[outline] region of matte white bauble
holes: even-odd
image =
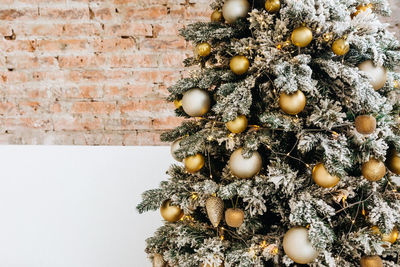
[[[229,166],[231,171],[233,175],[239,178],[250,178],[257,174],[261,169],[262,165],[262,159],[260,154],[256,151],[255,150],[250,158],[245,158],[242,154],[243,150],[244,149],[240,148],[235,151],[232,154],[229,161]]]
[[[176,140],[171,144],[171,148],[170,149],[172,157],[177,161],[182,162],[183,160],[184,159],[180,159],[175,155],[175,151],[179,150],[180,148],[180,143],[182,140],[182,138],[180,138]]]
[[[246,17],[250,9],[250,5],[248,1],[246,0],[227,0],[224,4],[222,9],[223,15],[227,23],[234,23],[237,19]]]
[[[381,66],[376,66],[371,60],[367,60],[358,65],[358,68],[369,76],[371,85],[372,85],[375,90],[379,90],[379,89],[383,88],[387,80],[387,70],[385,67]]]
[[[299,264],[308,264],[314,261],[318,257],[319,253],[313,248],[308,236],[308,230],[303,227],[292,227],[285,235],[283,241],[283,247],[285,252],[287,256],[295,262]]]
[[[202,116],[208,112],[210,107],[210,98],[207,92],[203,90],[196,88],[188,91],[184,93],[182,100],[182,106],[184,111],[190,116],[195,117]]]

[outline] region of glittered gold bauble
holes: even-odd
[[[291,36],[292,42],[295,45],[299,47],[305,47],[309,45],[313,39],[313,34],[311,30],[307,27],[306,26],[302,26],[298,28],[297,28],[293,31]]]
[[[358,68],[365,73],[366,73],[370,80],[370,82],[374,89],[377,90],[383,88],[387,80],[387,70],[385,67],[381,66],[376,66],[371,60],[367,60],[358,65]]]
[[[196,46],[196,52],[199,56],[204,57],[208,56],[209,54],[210,56],[211,50],[211,45],[209,43],[205,42],[203,43],[201,43]]]
[[[287,256],[295,262],[299,264],[308,264],[312,262],[317,258],[319,253],[313,247],[309,239],[308,234],[308,230],[303,227],[292,227],[285,235],[283,241],[283,247],[285,252]]]
[[[397,227],[394,227],[391,233],[387,234],[382,234],[378,226],[372,226],[372,228],[371,229],[374,234],[382,236],[382,241],[388,242],[392,244],[393,244],[397,241],[399,232]]]
[[[246,0],[226,0],[224,4],[222,10],[224,19],[225,19],[227,23],[232,23],[236,22],[237,19],[246,17],[250,9],[250,5],[248,1]]]
[[[388,157],[387,158],[386,164],[389,169],[389,170],[398,175],[400,175],[400,158],[396,150],[394,149],[392,149],[389,153]]]
[[[229,131],[236,134],[241,133],[247,129],[248,123],[246,116],[242,115],[240,115],[234,120],[227,123],[226,122],[226,127],[227,127]]]
[[[223,15],[221,11],[217,10],[215,10],[211,15],[211,21],[214,22],[222,22],[223,20]]]
[[[357,132],[359,132],[361,134],[366,134],[364,135],[372,134],[376,129],[376,118],[370,115],[359,115],[361,116],[357,116],[355,120],[355,125]]]
[[[205,163],[204,157],[202,154],[198,153],[198,154],[191,156],[186,157],[184,161],[186,171],[190,172],[191,173],[195,173],[202,169]]]
[[[290,115],[296,115],[302,111],[304,110],[306,103],[306,98],[303,92],[299,90],[296,93],[292,94],[281,93],[279,101],[279,104],[282,110],[286,113]]]
[[[220,198],[212,196],[207,199],[206,204],[206,210],[210,221],[214,227],[218,227],[219,224],[223,217],[224,206],[224,202]]]
[[[359,14],[373,8],[373,4],[370,4],[366,5],[361,5],[356,8],[356,12],[355,12],[350,16],[353,18]]]
[[[240,178],[250,178],[254,176],[261,170],[262,164],[262,159],[260,154],[256,151],[253,152],[250,158],[245,158],[242,154],[243,150],[244,149],[240,148],[235,151],[232,154],[229,161],[229,166],[232,174],[237,177]]]
[[[182,162],[182,159],[179,159],[175,154],[175,150],[176,152],[179,148],[180,150],[180,142],[183,140],[180,138],[176,140],[171,144],[171,148],[170,149],[172,157],[177,161]]]
[[[228,226],[236,228],[240,227],[243,223],[244,219],[244,214],[243,210],[239,209],[234,209],[230,208],[225,211],[225,220]]]
[[[382,261],[380,257],[378,256],[363,256],[360,261],[361,267],[382,267],[384,266]]]
[[[272,14],[273,13],[275,13],[279,11],[281,6],[280,0],[266,0],[265,7],[265,8],[268,12]]]
[[[175,109],[180,109],[178,108],[182,107],[182,99],[177,99],[175,100],[174,101],[174,106],[177,108]]]
[[[161,255],[157,253],[158,254],[154,254],[153,259],[153,267],[166,267],[166,263],[163,258],[162,255]]]
[[[188,91],[184,93],[182,100],[182,105],[183,109],[188,115],[193,117],[202,116],[208,112],[210,107],[210,98],[207,92],[203,90],[196,88]]]
[[[365,162],[362,166],[362,175],[368,180],[373,182],[378,181],[384,177],[386,173],[386,169],[384,163],[372,157],[369,161]]]
[[[332,45],[332,50],[336,55],[341,56],[345,55],[349,52],[350,48],[350,44],[344,39],[343,38],[335,40],[333,44]]]
[[[180,207],[171,205],[171,200],[167,200],[165,201],[164,201],[160,209],[160,212],[162,216],[166,221],[171,222],[176,222],[180,220],[183,216],[184,215],[183,211]]]
[[[322,187],[327,188],[331,188],[335,186],[340,180],[338,176],[330,175],[323,164],[324,163],[318,163],[313,169],[312,176],[315,183]]]
[[[241,75],[247,72],[249,68],[250,64],[249,60],[244,56],[240,55],[233,57],[230,62],[230,68],[232,72],[238,75]]]

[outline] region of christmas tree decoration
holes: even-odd
[[[160,209],[161,216],[167,221],[172,223],[175,222],[179,221],[184,215],[183,211],[180,207],[171,205],[171,200],[165,200],[162,204],[161,208]]]
[[[294,227],[287,231],[283,240],[283,247],[285,252],[287,256],[295,262],[299,264],[308,264],[314,261],[318,257],[319,253],[318,251],[314,249],[309,239],[308,234],[308,230],[303,227]]]
[[[240,227],[243,224],[244,220],[244,214],[243,210],[239,209],[235,208],[237,209],[230,208],[225,211],[225,220],[228,226],[236,228]]]
[[[226,122],[226,126],[231,133],[239,134],[246,130],[248,125],[248,121],[246,117],[247,116],[241,115],[234,120],[227,123]]]
[[[190,116],[195,117],[197,117],[202,116],[208,112],[210,108],[211,101],[209,96],[207,92],[203,90],[195,88],[188,91],[184,93],[182,100],[182,105],[184,112]]]
[[[224,202],[218,197],[216,197],[212,196],[207,199],[206,204],[206,209],[208,217],[210,221],[214,227],[218,227],[219,224],[223,217],[224,207]]]
[[[241,75],[247,72],[249,68],[250,64],[249,60],[244,56],[240,55],[233,57],[230,62],[230,68],[232,72],[238,75]]]
[[[358,68],[362,71],[367,74],[367,75],[370,79],[370,82],[374,89],[377,90],[383,88],[387,80],[387,70],[385,67],[381,66],[376,66],[371,60],[367,60],[358,65]]]
[[[176,109],[180,109],[178,108],[182,107],[182,99],[175,99],[174,101],[174,105]]]
[[[167,267],[166,264],[166,263],[163,258],[160,254],[157,253],[153,255],[153,267]]]
[[[251,178],[257,174],[261,169],[262,165],[262,159],[260,154],[256,151],[253,152],[250,158],[245,158],[242,154],[243,150],[244,149],[240,148],[235,151],[232,154],[229,161],[229,166],[232,174],[237,177],[242,179]]]
[[[223,262],[221,265],[217,266],[215,264],[209,265],[211,264],[202,264],[201,267],[224,267],[224,266]]]
[[[376,130],[377,123],[376,122],[376,118],[370,115],[359,115],[361,116],[357,116],[355,120],[355,126],[358,133],[366,135],[371,134]]]
[[[360,263],[361,265],[361,267],[384,267],[382,260],[379,256],[363,256]]]
[[[208,56],[209,54],[210,56],[211,50],[211,45],[205,42],[203,43],[201,43],[196,46],[196,52],[199,56],[204,57]]]
[[[236,22],[239,18],[245,18],[247,15],[250,9],[250,5],[248,1],[246,0],[226,0],[222,8],[223,16],[227,23],[232,23]]]
[[[180,138],[176,140],[171,144],[171,146],[170,151],[172,156],[176,161],[181,162],[184,160],[178,158],[175,154],[175,153],[179,148],[180,150],[180,142],[183,140]]]
[[[365,5],[361,5],[356,8],[356,12],[355,12],[350,16],[353,18],[363,12],[365,12],[369,10],[372,10],[373,6],[374,5],[370,3],[370,4]]]
[[[378,226],[373,226],[371,229],[373,233],[382,237],[382,241],[387,242],[393,244],[397,241],[399,233],[397,227],[394,227],[391,233],[387,234],[382,234]]]
[[[268,12],[269,13],[273,14],[274,13],[278,12],[280,9],[281,5],[280,0],[266,0],[265,7],[265,8]]]
[[[312,176],[316,184],[322,187],[327,188],[331,188],[335,186],[340,181],[339,177],[331,175],[328,172],[323,164],[324,163],[318,163],[313,169]]]
[[[378,181],[384,177],[386,173],[386,169],[384,163],[372,157],[369,161],[365,162],[362,166],[362,175],[368,180],[374,182]]]
[[[313,39],[313,34],[311,30],[307,27],[306,26],[302,26],[297,28],[292,32],[291,38],[292,42],[294,45],[302,48],[308,46],[311,42]]]
[[[343,56],[347,54],[348,53],[350,49],[350,45],[347,41],[346,39],[342,38],[335,40],[333,44],[332,45],[332,50],[335,54],[339,56]]]
[[[329,33],[324,33],[323,36],[324,41],[327,42],[331,42],[329,41],[333,40],[333,33],[331,32],[327,32]]]
[[[185,168],[187,172],[191,173],[195,173],[201,170],[203,167],[205,163],[205,160],[203,155],[199,153],[198,154],[191,156],[186,157],[184,160]]]
[[[290,115],[296,115],[304,110],[304,109],[306,105],[306,98],[303,92],[299,90],[296,93],[292,94],[281,93],[280,95],[279,104],[281,109],[286,113]]]
[[[398,175],[400,175],[400,157],[395,149],[391,149],[389,153],[387,159],[386,164],[389,169],[389,170]]]
[[[224,20],[222,12],[218,10],[214,10],[211,15],[211,21],[214,22],[222,22]]]

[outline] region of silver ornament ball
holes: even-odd
[[[376,66],[371,60],[367,60],[358,65],[358,68],[369,76],[371,85],[372,85],[375,90],[379,90],[379,89],[383,88],[387,80],[387,70],[385,67],[381,66]]]
[[[295,262],[299,264],[308,264],[314,261],[318,256],[319,252],[314,249],[309,239],[308,234],[308,230],[304,227],[292,227],[285,235],[283,241],[283,247],[285,252],[287,256]]]
[[[227,0],[224,4],[222,9],[223,15],[227,23],[234,23],[237,19],[246,17],[250,9],[250,5],[248,1],[246,0]]]
[[[185,112],[186,113],[190,116],[195,117],[202,116],[208,112],[210,107],[210,98],[207,92],[203,90],[196,88],[188,91],[184,93],[182,100],[182,107]]]
[[[175,154],[176,151],[180,149],[180,143],[182,140],[182,138],[178,138],[180,139],[175,140],[171,145],[170,151],[172,156],[176,161],[181,162],[183,161],[183,159],[179,159]]]
[[[229,166],[232,174],[237,177],[240,178],[250,178],[257,174],[261,169],[262,165],[262,160],[261,156],[257,151],[253,152],[253,153],[250,158],[245,158],[242,154],[243,150],[244,149],[240,148],[235,151],[232,154],[229,161]]]

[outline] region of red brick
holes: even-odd
[[[16,20],[24,20],[33,19],[37,18],[38,15],[37,10],[36,8],[22,8],[20,9],[6,9],[0,10],[0,20],[11,20],[9,21]]]
[[[102,55],[92,55],[90,56],[62,56],[58,57],[58,63],[60,68],[76,69],[77,68],[86,68],[99,67],[104,66],[106,61],[106,57]]]
[[[116,55],[112,56],[111,61],[111,67],[128,68],[153,68],[158,66],[158,65],[157,61],[159,56],[157,55],[136,53],[138,54],[124,54]]]
[[[109,114],[115,112],[116,108],[116,104],[112,102],[111,103],[107,102],[77,102],[72,105],[71,112],[74,113],[80,113],[101,114]]]
[[[141,23],[132,22],[128,23],[118,24],[105,25],[105,34],[108,36],[146,36],[148,37],[153,35],[153,29],[151,24],[147,23]]]
[[[168,104],[164,99],[139,99],[139,100],[122,103],[119,106],[121,113],[135,113],[140,111],[155,112],[171,110],[173,110],[172,106],[169,102]]]
[[[43,18],[49,19],[68,20],[89,19],[89,10],[87,7],[83,8],[70,8],[72,9],[67,8],[63,9],[57,8],[50,8],[44,7],[46,8],[40,8],[40,17]]]
[[[168,12],[167,7],[165,6],[151,6],[144,8],[130,7],[123,10],[124,14],[124,18],[126,21],[130,21],[134,18],[136,20],[149,20],[162,19],[166,17]]]

